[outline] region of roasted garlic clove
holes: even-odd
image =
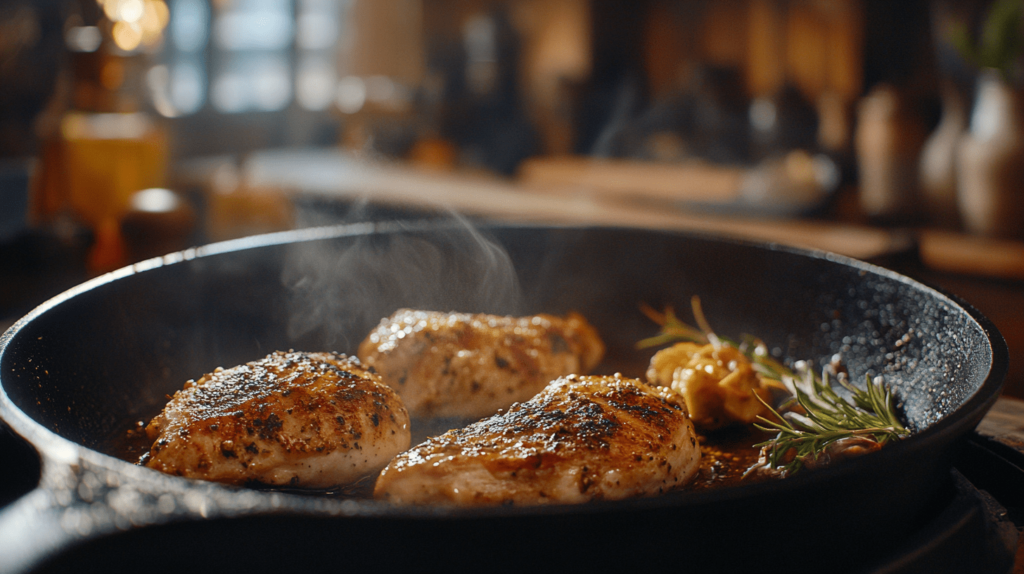
[[[712,430],[738,423],[747,424],[756,421],[758,416],[766,416],[770,413],[762,402],[770,400],[770,393],[748,359],[737,349],[727,344],[717,346],[710,344],[702,345],[686,342],[674,345],[655,354],[647,372],[648,380],[653,384],[670,387],[683,395],[692,419],[699,430]]]

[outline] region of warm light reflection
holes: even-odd
[[[148,47],[154,47],[158,45],[162,37],[163,24],[162,26],[159,20],[159,16],[152,10],[147,10],[139,22],[142,32],[142,42]]]
[[[153,15],[160,28],[164,28],[169,24],[170,16],[168,7],[163,0],[145,0],[146,12]]]
[[[120,11],[119,6],[120,2],[117,0],[97,0],[97,3],[102,7],[105,17],[112,21],[118,21],[120,18]]]
[[[134,22],[119,21],[114,23],[112,30],[112,37],[116,45],[122,50],[131,52],[136,49],[141,43],[143,36],[142,27]]]
[[[111,35],[116,46],[123,51],[132,52],[144,44],[148,48],[156,48],[161,43],[163,29],[167,26],[170,19],[169,9],[163,0],[97,0],[106,18],[112,22]]]
[[[107,0],[107,5],[116,5],[116,11],[117,17],[112,19],[125,22],[134,23],[140,21],[144,14],[146,6],[144,0]]]

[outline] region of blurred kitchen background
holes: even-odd
[[[5,327],[45,299],[96,274],[194,245],[252,234],[334,222],[416,217],[610,224],[686,229],[823,249],[879,263],[960,295],[993,319],[1008,341],[1013,356],[1006,394],[1024,398],[1024,2],[1020,0],[636,0],[0,0],[0,322]]]

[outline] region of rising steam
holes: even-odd
[[[436,222],[429,225],[392,223],[380,224],[376,233],[293,246],[283,273],[283,280],[289,292],[289,312],[288,333],[292,340],[317,332],[328,344],[352,350],[381,319],[404,307],[438,311],[481,312],[500,314],[519,314],[523,307],[519,283],[509,256],[501,246],[485,237],[464,219],[453,215],[450,221]]]

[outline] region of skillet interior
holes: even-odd
[[[921,432],[913,438],[847,464],[780,482],[650,499],[551,509],[493,509],[466,511],[391,508],[369,502],[351,503],[343,510],[333,501],[284,496],[274,512],[228,513],[200,524],[188,521],[195,513],[170,514],[185,520],[108,537],[58,558],[54,565],[129,538],[140,553],[120,552],[129,565],[167,541],[213,529],[229,539],[329,542],[346,550],[340,563],[373,565],[382,558],[392,565],[486,567],[497,553],[545,549],[558,564],[580,566],[574,546],[588,548],[595,563],[629,565],[639,553],[645,566],[671,564],[685,556],[724,568],[760,564],[786,534],[800,533],[803,560],[818,560],[848,544],[884,546],[916,524],[929,500],[943,487],[958,438],[973,428],[998,395],[1006,360],[1001,338],[982,316],[945,296],[895,274],[842,258],[666,232],[601,228],[495,227],[487,231],[506,250],[523,295],[517,298],[502,270],[501,255],[478,247],[475,235],[457,226],[425,224],[347,228],[293,234],[217,247],[193,258],[96,284],[29,316],[6,334],[0,362],[0,381],[12,405],[37,425],[88,449],[102,449],[126,421],[151,416],[182,383],[217,366],[232,366],[283,348],[335,350],[352,353],[370,327],[399,306],[496,313],[583,312],[597,327],[610,348],[604,371],[638,363],[633,343],[657,330],[637,309],[641,301],[658,308],[671,304],[686,318],[690,295],[698,294],[715,331],[728,335],[757,334],[783,357],[827,359],[840,352],[856,382],[880,373],[898,390],[908,422]],[[194,489],[191,482],[162,476],[84,450],[93,463],[149,484],[148,488]],[[46,434],[3,411],[13,427],[45,450]],[[409,554],[372,555],[397,540],[409,547]],[[231,497],[240,493],[215,486],[212,496]],[[194,549],[196,553],[225,551],[222,545]],[[609,549],[601,540],[610,536],[619,546]],[[274,559],[263,555],[256,564],[267,565]],[[245,559],[231,551],[220,558]],[[667,540],[678,546],[666,555]]]

